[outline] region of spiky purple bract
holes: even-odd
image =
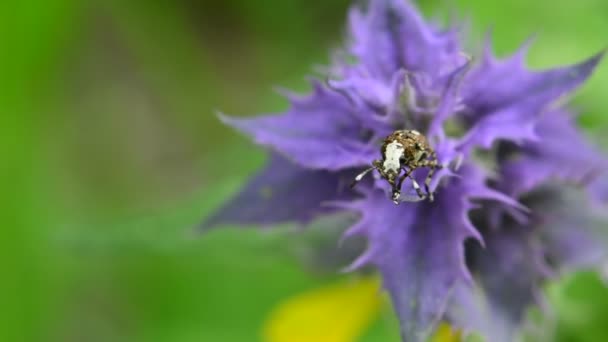
[[[575,65],[541,71],[529,71],[524,67],[525,47],[507,59],[499,60],[493,55],[488,41],[482,58],[475,64],[461,51],[457,28],[441,30],[426,24],[415,8],[404,0],[371,0],[367,9],[355,7],[349,13],[349,41],[341,55],[353,55],[357,61],[354,65],[338,58],[330,65],[327,84],[315,81],[310,97],[291,97],[292,108],[286,113],[249,119],[221,116],[222,120],[275,152],[269,167],[205,224],[236,223],[247,224],[306,223],[331,209],[357,213],[361,218],[344,236],[363,235],[369,240],[367,250],[348,268],[352,270],[371,264],[379,270],[399,318],[404,341],[424,341],[439,320],[448,320],[462,328],[479,330],[492,341],[509,341],[528,307],[538,296],[539,284],[565,266],[591,266],[602,254],[590,222],[592,203],[556,201],[578,190],[555,186],[554,180],[584,186],[592,184],[606,165],[604,158],[579,133],[567,111],[554,108],[558,99],[578,88],[590,75],[603,54]],[[428,135],[444,169],[436,174],[430,187],[437,192],[435,202],[403,203],[396,207],[388,198],[386,182],[367,182],[356,193],[343,190],[355,172],[379,157],[380,140],[396,129],[415,129]],[[445,134],[448,125],[459,128],[459,134]],[[486,298],[486,306],[477,306],[479,297]],[[422,180],[424,169],[414,175]],[[494,170],[485,170],[484,165],[494,165]],[[326,202],[332,203],[331,208],[321,206]]]

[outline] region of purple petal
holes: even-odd
[[[558,188],[545,188],[534,194],[529,201],[533,206],[539,217],[534,223],[544,243],[546,258],[557,271],[568,271],[586,268],[599,268],[608,255],[608,232],[606,225],[608,218],[604,208],[595,206],[584,192],[566,187]]]
[[[463,278],[463,259],[462,242],[468,232],[461,222],[462,217],[451,217],[459,221],[454,224],[446,220],[451,215],[458,216],[455,208],[451,207],[447,215],[439,215],[435,208],[449,209],[444,206],[431,206],[424,204],[408,206],[404,205],[396,206],[380,191],[375,191],[361,204],[362,222],[358,227],[364,227],[369,240],[368,249],[352,266],[357,268],[372,262],[380,271],[384,280],[384,286],[391,296],[394,307],[400,319],[403,338],[407,341],[423,341],[441,316],[451,288],[458,280]]]
[[[370,77],[361,75],[359,76],[353,76],[340,80],[330,80],[329,84],[332,89],[336,89],[342,91],[347,92],[354,101],[360,101],[359,106],[364,106],[366,105],[372,108],[377,108],[382,110],[386,110],[392,101],[393,94],[389,85],[376,79],[368,78]]]
[[[542,245],[540,241],[531,236],[530,231],[527,227],[506,227],[502,230],[490,232],[484,235],[486,243],[486,248],[482,249],[475,246],[471,246],[468,257],[470,269],[478,275],[479,284],[483,287],[490,305],[498,312],[494,313],[503,319],[507,323],[511,323],[513,332],[524,317],[526,311],[530,305],[538,300],[540,289],[540,282],[550,274],[547,274],[548,267],[545,263]]]
[[[528,141],[532,141],[537,139],[535,127],[541,115],[550,104],[579,86],[588,78],[602,57],[601,53],[580,64],[541,72],[530,72],[522,66],[520,54],[504,62],[486,61],[475,71],[468,78],[467,86],[464,90],[464,102],[469,108],[468,119],[471,125],[469,132],[463,137],[459,150],[466,152],[477,146],[488,149],[498,139],[509,140],[519,144]]]
[[[591,196],[598,205],[604,205],[608,204],[608,175],[604,173],[594,178],[590,183],[588,188]]]
[[[512,57],[501,61],[496,60],[491,54],[487,54],[479,67],[471,71],[467,83],[463,88],[464,101],[476,117],[484,116],[513,105],[524,100],[537,97],[544,97],[552,101],[572,91],[581,85],[591,74],[604,55],[604,51],[580,63],[569,66],[539,71],[529,71],[524,64],[524,60],[526,49],[522,49]]]
[[[464,63],[464,64],[448,74],[444,82],[444,88],[441,95],[441,104],[439,105],[433,118],[429,130],[429,136],[437,136],[443,139],[444,135],[442,126],[448,118],[456,113],[456,108],[459,104],[459,92],[461,84],[470,67],[470,60]]]
[[[517,143],[521,143],[525,141],[533,141],[537,139],[536,133],[534,129],[542,110],[547,104],[546,99],[532,99],[514,104],[510,107],[504,108],[485,116],[475,123],[465,135],[457,148],[461,152],[466,153],[477,147],[488,149],[492,146],[495,141],[500,139],[509,140]]]
[[[469,238],[480,239],[479,234],[468,219],[468,212],[472,207],[469,198],[485,198],[489,195],[492,200],[496,197],[483,186],[483,174],[467,164],[460,170],[460,178],[452,178],[437,196],[435,202],[420,202],[416,204],[402,204],[396,207],[381,190],[370,190],[365,199],[352,204],[353,209],[361,214],[361,220],[344,234],[349,236],[358,235],[366,236],[368,240],[368,249],[351,265],[350,270],[369,264],[375,265],[382,274],[385,287],[391,295],[393,305],[400,319],[403,338],[407,341],[423,341],[443,314],[452,288],[460,281],[467,281],[469,275],[464,262],[464,240]]]
[[[254,177],[250,181],[235,197],[218,210],[201,225],[201,229],[207,229],[213,226],[224,224],[251,225],[269,225],[288,222],[307,223],[319,215],[333,211],[333,209],[323,205],[324,201],[352,199],[354,195],[348,188],[348,183],[352,180],[353,174],[348,172],[333,173],[328,171],[308,170],[297,166],[278,155],[274,155],[266,167]]]
[[[482,229],[486,247],[482,248],[475,244],[467,245],[467,265],[478,281],[478,287],[458,287],[448,309],[448,318],[455,324],[464,328],[480,331],[489,341],[508,342],[513,340],[525,316],[527,309],[534,304],[543,304],[540,292],[542,284],[548,279],[554,277],[558,271],[570,271],[583,268],[598,267],[605,258],[608,244],[608,235],[604,228],[608,216],[595,210],[584,197],[582,191],[565,191],[561,188],[544,188],[527,197],[524,202],[533,210],[533,217],[523,225],[504,218],[499,229]],[[486,215],[488,211],[480,210],[476,215]]]
[[[458,56],[459,50],[454,32],[439,32],[434,28],[428,25],[410,1],[402,0],[371,0],[367,12],[363,13],[360,9],[354,8],[350,14],[350,33],[352,41],[348,49],[370,73],[374,77],[388,81],[396,71],[403,68],[413,72],[425,72],[432,76],[444,71],[439,67],[449,65]]]
[[[352,167],[369,165],[374,159],[379,157],[379,149],[365,140],[366,136],[374,132],[375,127],[366,126],[364,121],[358,118],[359,114],[344,95],[316,83],[313,94],[309,97],[304,99],[292,99],[292,109],[281,115],[275,115],[244,119],[238,119],[221,116],[222,121],[250,136],[260,145],[268,146],[297,164],[307,168],[331,170],[338,170]]]
[[[512,195],[517,196],[531,190],[544,183],[556,179],[583,185],[608,167],[608,163],[598,150],[591,145],[576,128],[575,124],[566,112],[553,111],[545,114],[536,127],[536,134],[539,140],[532,142],[526,142],[515,156],[505,161],[500,165],[501,181],[499,185],[500,189]]]
[[[375,136],[379,138],[383,138],[393,132],[396,126],[403,126],[405,115],[403,111],[401,99],[404,94],[410,94],[413,90],[406,81],[406,72],[403,70],[399,70],[392,77],[388,84],[377,79],[371,78],[367,75],[352,74],[347,76],[343,75],[341,80],[329,80],[328,85],[334,90],[341,92],[347,96],[356,107],[359,119],[366,123],[367,126],[374,128]]]
[[[532,303],[540,301],[540,283],[546,276],[547,267],[544,263],[542,246],[539,241],[533,239],[533,234],[527,227],[511,226],[500,230],[487,231],[484,235],[487,247],[483,248],[475,244],[467,244],[467,265],[476,278],[477,287],[459,286],[455,291],[446,314],[447,318],[453,324],[466,330],[474,330],[483,335],[488,341],[505,342],[514,341],[520,324],[528,308]]]

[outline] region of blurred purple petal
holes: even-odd
[[[512,195],[517,196],[529,191],[549,181],[559,180],[582,185],[590,181],[600,173],[604,173],[608,167],[608,163],[604,156],[584,138],[568,114],[562,111],[552,111],[545,114],[536,127],[537,141],[524,143],[523,146],[506,159],[500,166],[501,179],[499,186],[502,190]]]
[[[487,338],[492,341],[514,341],[514,335],[523,319],[527,309],[534,303],[538,303],[540,299],[540,285],[542,280],[547,277],[549,268],[545,263],[542,244],[540,240],[534,238],[529,227],[512,226],[498,231],[491,231],[484,234],[486,245],[485,250],[472,244],[467,250],[467,258],[469,267],[475,275],[478,284],[483,290],[491,315],[487,323],[491,325],[483,329],[493,334]]]
[[[326,214],[335,210],[322,204],[326,201],[343,200],[355,198],[352,192],[348,187],[348,183],[352,180],[353,172],[337,172],[308,170],[295,165],[279,155],[274,155],[266,167],[250,180],[248,184],[232,199],[215,212],[200,226],[203,230],[222,224],[251,225],[270,225],[288,222],[307,223],[321,214]]]
[[[505,342],[513,341],[528,308],[534,304],[544,304],[540,286],[547,280],[567,271],[601,267],[607,255],[608,231],[605,227],[607,215],[591,205],[583,192],[552,187],[545,187],[526,197],[524,201],[534,212],[533,218],[523,224],[504,218],[500,230],[481,228],[487,247],[481,248],[475,243],[467,244],[467,264],[476,279],[476,287],[461,286],[457,288],[449,306],[447,316],[449,320],[462,327],[479,331],[490,341]],[[486,216],[481,208],[473,216],[479,219]],[[483,222],[476,222],[478,227],[483,226]]]
[[[487,219],[483,208],[473,212],[473,220],[481,230],[486,243],[485,249],[474,243],[467,243],[466,248],[467,265],[476,280],[475,286],[459,286],[455,290],[448,307],[446,317],[450,322],[467,330],[475,330],[484,336],[487,341],[506,342],[514,341],[525,314],[530,305],[541,302],[540,287],[542,281],[552,274],[550,267],[546,263],[543,244],[538,235],[538,231],[532,227],[524,227],[514,221],[506,219],[500,229],[490,229],[485,225]]]
[[[555,270],[560,272],[593,268],[599,268],[608,256],[608,230],[606,226],[608,215],[604,208],[594,205],[593,201],[582,191],[566,187],[558,188],[553,184],[532,194],[528,201],[533,205],[538,217],[533,223],[544,244],[546,258]]]
[[[591,196],[599,205],[608,205],[608,174],[605,173],[605,169],[604,172],[594,178],[590,183],[588,188]]]

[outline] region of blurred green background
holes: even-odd
[[[290,248],[295,234],[229,229],[198,236],[191,229],[239,188],[264,162],[264,152],[215,120],[215,110],[237,115],[251,115],[284,110],[288,104],[272,90],[275,85],[306,91],[305,77],[316,64],[327,63],[328,50],[342,41],[348,0],[320,1],[297,0],[117,1],[36,0],[28,2],[3,2],[0,6],[0,191],[1,195],[0,280],[0,341],[258,341],[266,313],[282,299],[345,276],[331,274],[312,274],[302,269]],[[608,45],[608,3],[604,0],[555,1],[428,0],[420,3],[426,14],[443,16],[453,8],[472,19],[471,38],[480,39],[487,28],[493,27],[496,49],[501,55],[513,50],[532,33],[540,34],[528,60],[537,68],[582,60]],[[560,341],[605,341],[608,337],[608,291],[594,274],[581,274],[551,286],[547,291],[557,310],[556,339]],[[580,123],[604,146],[608,141],[601,133],[607,126],[608,63],[604,62],[592,79],[578,94],[573,103],[584,114]],[[394,340],[395,328],[387,312],[362,338],[362,342]],[[471,49],[480,46],[472,39]]]

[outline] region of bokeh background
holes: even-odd
[[[220,229],[201,236],[193,233],[195,225],[232,195],[265,161],[265,152],[218,122],[214,113],[218,110],[238,116],[284,110],[288,103],[272,90],[276,85],[306,92],[308,88],[305,78],[315,65],[327,63],[329,50],[341,43],[348,0],[317,1],[301,0],[211,0],[105,1],[49,0],[0,3],[0,332],[0,341],[259,341],[266,315],[286,297],[348,277],[332,272],[310,272],[303,268],[293,247],[303,248],[290,230],[257,232],[253,229]],[[608,3],[604,0],[522,0],[500,1],[474,0],[420,0],[424,12],[440,21],[453,11],[471,20],[471,52],[477,51],[483,32],[492,26],[497,53],[506,55],[533,33],[539,34],[528,61],[535,67],[548,67],[580,60],[608,46]],[[558,341],[608,341],[608,292],[600,276],[586,272],[564,279],[545,290],[558,313],[550,326]],[[574,105],[582,114],[580,121],[591,137],[606,147],[608,141],[603,131],[608,127],[608,62],[604,62],[588,84],[574,97]],[[386,309],[360,339],[367,342],[394,340],[397,330]]]

